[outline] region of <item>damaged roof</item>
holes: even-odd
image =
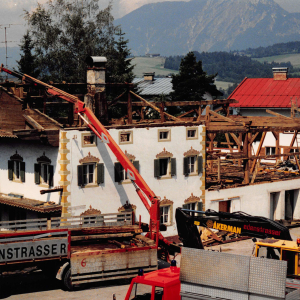
[[[56,204],[53,202],[47,202],[26,198],[22,198],[11,196],[4,194],[0,193],[0,204],[4,204],[7,205],[21,208],[25,209],[42,213],[59,212],[60,212],[62,208],[61,205]]]

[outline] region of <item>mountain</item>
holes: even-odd
[[[129,41],[129,47],[134,55],[143,55],[147,53],[159,53],[163,55],[174,55],[183,54],[193,50],[200,51],[220,51],[239,50],[261,46],[266,46],[278,43],[300,40],[300,13],[290,13],[286,11],[273,0],[192,0],[188,2],[166,2],[147,4],[117,20],[116,23],[121,25]]]

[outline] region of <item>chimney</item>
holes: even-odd
[[[144,77],[144,81],[154,81],[155,72],[146,72],[148,73],[143,73]]]
[[[86,62],[88,66],[87,71],[87,93],[84,98],[84,101],[87,107],[91,109],[99,120],[104,124],[108,123],[107,109],[107,105],[105,93],[105,82],[106,64],[107,60],[106,57],[95,56],[91,56],[86,58]]]
[[[287,80],[288,78],[288,68],[286,67],[282,67],[280,68],[272,68],[273,72],[273,79],[276,80]]]

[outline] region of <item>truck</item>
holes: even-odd
[[[262,299],[291,300],[300,299],[300,293],[299,286],[294,286],[286,284],[287,263],[286,261],[255,257],[216,252],[199,249],[183,247],[182,252],[180,268],[176,267],[175,262],[170,268],[155,271],[145,274],[140,270],[138,276],[133,279],[124,300],[210,300],[208,299],[233,300],[239,299],[246,300]]]
[[[85,220],[77,220],[77,226],[71,228],[66,225],[69,231],[64,231],[66,237],[63,244],[68,253],[58,253],[54,256],[49,257],[43,245],[51,248],[58,243],[61,238],[56,232],[49,228],[45,232],[29,231],[23,234],[17,234],[12,236],[10,230],[0,235],[0,253],[7,253],[6,260],[0,262],[1,274],[5,271],[8,265],[12,268],[25,262],[38,263],[44,267],[44,261],[53,260],[60,262],[48,264],[51,269],[58,269],[56,278],[62,281],[67,289],[72,289],[73,285],[88,282],[100,281],[112,279],[133,277],[138,268],[145,268],[145,273],[157,269],[157,251],[160,243],[167,245],[171,244],[160,234],[160,214],[159,199],[149,187],[132,163],[90,109],[77,97],[28,75],[19,73],[5,68],[1,65],[0,70],[16,77],[29,84],[43,88],[47,93],[65,100],[73,104],[78,115],[103,143],[109,147],[123,167],[134,186],[137,193],[150,215],[149,230],[145,236],[141,235],[141,226],[135,225],[135,221],[132,217],[116,215],[116,220],[106,227],[103,221],[104,215],[93,217],[98,219],[90,222]],[[23,261],[22,252],[19,248],[31,254],[27,258],[26,254]],[[61,219],[58,226],[62,229],[62,222],[69,224],[68,220]],[[12,248],[12,244],[18,244],[16,248]],[[11,260],[11,250],[14,254]],[[91,223],[90,227],[84,225]],[[37,241],[43,243],[37,245]],[[122,220],[124,224],[119,225]]]

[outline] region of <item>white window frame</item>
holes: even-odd
[[[161,206],[160,209],[160,220],[161,224],[170,225],[171,221],[170,210],[171,212],[171,205],[164,205],[166,206]]]
[[[50,164],[48,163],[40,163],[40,183],[41,185],[45,185],[49,186],[49,178],[48,173],[49,175],[49,171],[48,169]],[[45,181],[45,177],[46,175],[46,179]]]
[[[17,160],[13,160],[13,180],[16,181],[21,181],[21,177],[20,173],[21,169],[21,162]]]
[[[198,156],[196,155],[194,156],[190,156],[186,157],[188,158],[188,174],[191,175],[197,174],[198,176]],[[192,162],[192,159],[194,159],[194,162]],[[194,170],[192,171],[191,169],[193,168]]]
[[[95,184],[97,184],[96,172],[97,166],[96,168],[96,163],[92,163],[94,162],[90,163],[83,163],[83,184],[85,187],[90,186],[95,186]],[[90,180],[89,176],[92,176],[92,180]],[[92,167],[92,171],[91,173],[90,167]]]
[[[171,141],[171,129],[158,129],[158,141],[161,142],[166,142]],[[166,137],[164,137],[164,134],[166,134]]]
[[[276,153],[276,147],[274,146],[266,146],[265,149],[265,155],[275,155]],[[274,150],[274,153],[272,153],[273,151],[271,150]]]

